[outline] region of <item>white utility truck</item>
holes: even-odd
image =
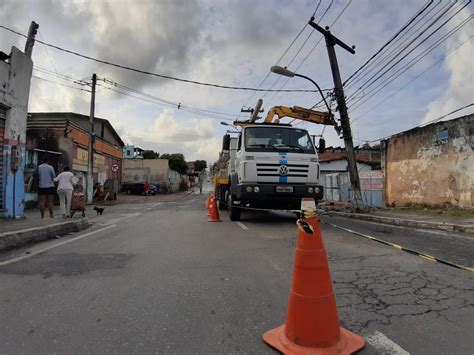
[[[246,209],[272,209],[295,210],[299,209],[302,197],[313,197],[317,203],[323,196],[323,187],[319,184],[320,171],[317,151],[310,136],[306,130],[302,128],[279,123],[281,117],[292,117],[296,119],[338,127],[332,116],[320,112],[297,107],[290,108],[278,106],[271,109],[264,122],[258,123],[253,120],[233,123],[241,128],[237,137],[231,138],[229,134],[224,135],[221,156],[225,156],[225,161],[216,172],[215,179],[215,192],[220,204],[221,209],[228,209],[231,221],[240,220],[241,212]],[[279,116],[277,120],[272,120],[275,115]]]

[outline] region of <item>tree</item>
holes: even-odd
[[[183,154],[179,153],[174,153],[172,154],[162,154],[160,158],[163,159],[168,159],[169,161],[169,165],[170,169],[174,170],[180,173],[181,174],[186,174],[187,172],[187,167],[185,159]]]
[[[195,169],[194,169],[197,173],[197,171],[201,171],[207,168],[207,162],[204,160],[196,160],[195,163]]]
[[[144,150],[142,153],[143,159],[158,159],[160,158],[160,154],[152,150]]]

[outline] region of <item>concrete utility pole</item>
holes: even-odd
[[[315,23],[314,22],[314,16],[309,20],[309,25],[324,35],[326,43],[335,89],[335,94],[339,112],[345,147],[347,153],[348,167],[352,190],[353,190],[356,207],[361,207],[363,204],[362,196],[360,188],[360,183],[352,137],[350,122],[347,109],[344,92],[336,55],[335,48],[336,44],[340,46],[349,52],[355,54],[354,47],[350,47],[329,32],[329,26],[324,29]]]
[[[29,28],[27,39],[25,44],[25,48],[24,53],[30,58],[31,58],[36,34],[39,27],[39,25],[33,21],[32,21]]]
[[[89,140],[88,145],[88,163],[87,186],[87,203],[92,205],[93,201],[93,160],[94,156],[93,151],[93,146],[95,138],[94,135],[94,126],[95,104],[96,83],[97,79],[95,72],[92,76],[91,93],[90,116]]]

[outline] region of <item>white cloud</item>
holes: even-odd
[[[458,108],[464,106],[473,102],[474,84],[474,63],[472,58],[474,57],[474,41],[472,35],[472,26],[465,26],[454,39],[448,42],[447,47],[447,51],[456,50],[445,59],[444,66],[449,73],[450,78],[448,87],[441,96],[428,105],[428,110],[421,123],[430,121],[437,118]],[[467,40],[459,49],[455,50],[460,44]],[[467,9],[463,15],[469,15]],[[447,119],[455,117],[450,115]],[[467,16],[460,16],[463,18]]]

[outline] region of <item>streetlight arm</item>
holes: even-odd
[[[321,89],[317,83],[315,81],[308,77],[300,74],[294,73],[294,76],[299,77],[306,79],[314,84],[317,88],[328,110],[330,116],[331,115],[332,115],[330,106],[329,106],[323,93]]]

